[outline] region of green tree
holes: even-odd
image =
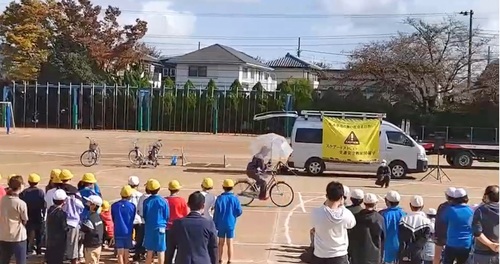
[[[176,100],[176,87],[174,81],[169,77],[167,77],[164,82],[163,91],[163,103],[166,114],[171,114],[175,106]]]
[[[252,88],[252,93],[258,106],[260,111],[263,111],[266,107],[268,100],[267,93],[264,92],[264,89],[261,83],[262,82],[257,82]]]
[[[212,106],[213,106],[215,101],[217,97],[216,93],[217,93],[218,88],[214,80],[212,79],[210,79],[207,85],[205,92],[205,96],[207,99],[207,105]]]
[[[47,60],[49,53],[50,40],[52,36],[49,17],[55,5],[55,1],[27,0],[22,0],[19,2],[11,2],[0,16],[0,52],[3,56],[2,64],[2,68],[5,72],[6,78],[15,81],[27,81],[36,80],[40,71],[41,64]]]
[[[231,85],[230,86],[229,96],[231,107],[232,105],[233,109],[237,110],[240,103],[242,99],[241,93],[240,93],[243,89],[241,84],[238,79],[235,79]]]

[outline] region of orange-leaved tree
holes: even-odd
[[[0,53],[3,57],[2,64],[2,68],[7,79],[15,81],[30,81],[36,79],[40,71],[40,67],[41,63],[45,62],[50,53],[49,48],[52,35],[49,18],[55,3],[54,1],[26,0],[22,0],[19,2],[11,2],[0,16],[0,39],[2,39],[0,46]]]

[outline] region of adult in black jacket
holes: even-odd
[[[401,220],[399,227],[399,263],[416,264],[422,264],[422,253],[425,245],[431,235],[431,221],[422,210],[424,206],[424,202],[421,196],[416,195],[411,198],[410,205],[411,212],[404,216]]]
[[[391,175],[389,167],[388,168],[386,160],[382,160],[381,164],[380,165],[377,170],[377,179],[375,183],[375,184],[381,186],[379,187],[383,187],[388,188],[390,183],[390,179]]]
[[[198,191],[191,194],[188,199],[188,205],[191,211],[186,217],[174,221],[172,226],[168,233],[168,244],[165,261],[165,264],[179,263],[202,264],[215,264],[219,263],[218,256],[218,246],[215,226],[213,221],[209,220],[202,215],[204,210],[205,196]],[[177,253],[174,260],[174,254],[177,249]]]
[[[83,240],[85,263],[88,264],[98,264],[100,258],[102,246],[103,237],[104,233],[104,225],[100,216],[97,212],[103,201],[101,197],[97,195],[92,195],[87,198],[85,198],[88,202],[90,213],[87,219],[83,219],[83,223],[81,226],[81,230],[84,234]]]
[[[385,236],[384,231],[384,221],[383,216],[378,213],[376,209],[376,206],[378,199],[376,195],[371,193],[367,193],[364,198],[365,209],[361,210],[358,214],[355,214],[356,224],[350,231],[349,236],[350,264],[377,264],[382,263],[383,249]]]
[[[499,263],[499,236],[498,232],[499,220],[499,185],[490,185],[485,190],[483,198],[483,204],[481,205],[475,210],[472,225],[474,237],[476,238],[476,242],[474,246],[474,264],[480,264]]]

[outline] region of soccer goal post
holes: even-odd
[[[14,128],[15,128],[15,124],[13,110],[12,103],[10,102],[0,101],[0,105],[1,125],[3,127],[6,129],[6,133],[8,134],[12,133]]]

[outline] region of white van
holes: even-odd
[[[272,118],[282,117],[295,118],[290,141],[293,151],[288,161],[288,165],[293,168],[304,169],[311,175],[319,175],[326,171],[364,172],[375,173],[379,165],[378,163],[365,164],[363,163],[351,163],[329,162],[322,160],[322,145],[323,127],[322,116],[342,118],[377,118],[381,119],[380,137],[380,159],[385,159],[389,165],[392,177],[397,178],[405,177],[407,173],[418,172],[423,172],[427,170],[428,162],[424,148],[410,137],[405,134],[400,128],[393,124],[382,120],[386,114],[374,113],[350,112],[322,111],[311,111],[305,110],[299,115],[295,112],[268,112],[255,115],[254,120],[264,120]]]

